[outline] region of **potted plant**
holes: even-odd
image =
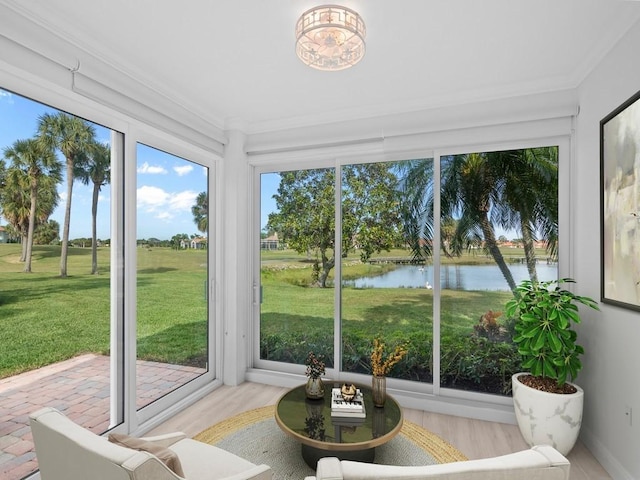
[[[574,323],[580,323],[578,304],[598,310],[598,305],[593,299],[575,294],[563,288],[562,284],[575,282],[571,277],[557,280],[540,282],[522,281],[516,289],[516,296],[505,305],[506,316],[515,320],[513,340],[522,358],[522,367],[529,373],[517,373],[512,376],[512,391],[516,418],[523,437],[530,446],[537,444],[550,444],[565,455],[572,449],[577,439],[581,424],[584,391],[573,383],[582,367],[579,356],[584,353],[584,348],[576,343],[577,333],[571,328]]]

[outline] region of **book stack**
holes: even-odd
[[[365,418],[366,414],[363,397],[361,391],[358,389],[354,398],[349,401],[345,400],[341,392],[340,388],[332,388],[331,407],[331,415],[335,418],[354,419]]]

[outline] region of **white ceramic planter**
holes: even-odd
[[[578,391],[573,394],[556,394],[544,392],[531,388],[521,383],[517,377],[528,373],[517,373],[512,376],[512,391],[516,418],[522,435],[529,446],[544,444],[551,445],[564,455],[568,454],[574,446],[579,434],[582,419],[584,391],[576,385],[572,384]]]

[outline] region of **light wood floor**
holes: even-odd
[[[470,459],[477,459],[506,454],[528,448],[521,437],[517,426],[432,413],[413,409],[404,409],[405,419],[417,424],[437,434],[457,448]],[[189,436],[193,436],[210,426],[240,412],[276,403],[279,397],[288,389],[255,383],[245,383],[236,387],[223,386],[153,430],[150,435],[178,431],[184,432]],[[611,478],[582,443],[579,441],[567,457],[571,463],[571,480],[598,480]]]

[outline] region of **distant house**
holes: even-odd
[[[207,249],[208,245],[208,239],[204,237],[195,237],[190,240],[184,239],[180,241],[180,249]]]
[[[0,243],[8,243],[9,241],[9,235],[5,227],[0,226]]]
[[[207,238],[201,237],[196,237],[191,240],[190,244],[190,248],[195,249],[206,249],[207,247],[208,241],[207,243]]]
[[[277,233],[276,233],[271,236],[261,239],[261,249],[268,250],[277,250],[279,247],[279,241]]]

